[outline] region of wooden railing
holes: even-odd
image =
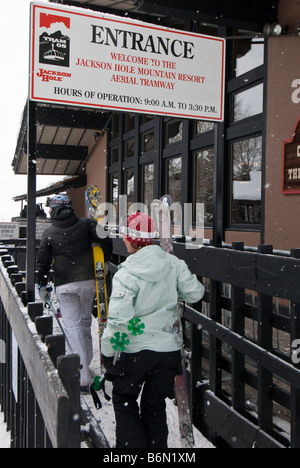
[[[187,362],[189,371],[191,404],[194,425],[217,446],[234,447],[300,447],[300,357],[300,312],[300,250],[292,250],[289,256],[283,253],[274,256],[272,246],[264,245],[246,252],[242,243],[235,243],[229,248],[199,247],[175,242],[175,254],[186,261],[191,271],[196,274],[205,286],[206,291],[202,302],[192,305],[182,304]],[[118,265],[127,255],[121,240],[115,239],[113,264]],[[111,264],[111,271],[115,273],[115,266]]]

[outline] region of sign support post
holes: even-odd
[[[27,151],[28,158],[27,165],[27,238],[26,261],[26,292],[27,302],[35,302],[35,291],[36,247],[36,103],[29,100],[28,102],[28,106]]]

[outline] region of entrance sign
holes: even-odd
[[[73,7],[31,3],[30,86],[30,99],[35,101],[132,112],[214,121],[222,121],[224,109],[225,39],[171,29],[135,20]]]
[[[300,117],[294,130],[292,138],[288,140],[284,140],[283,145],[283,194],[300,194]]]

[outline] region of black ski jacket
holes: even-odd
[[[52,267],[55,273],[55,286],[80,281],[95,279],[92,246],[92,242],[95,242],[101,246],[104,252],[105,262],[110,259],[112,251],[112,243],[111,238],[99,239],[96,232],[97,222],[91,219],[79,218],[74,214],[73,209],[62,206],[52,211],[51,216],[53,220],[51,227],[46,230],[42,238],[38,254],[38,274],[37,281],[38,285],[43,286],[47,285],[49,272]]]

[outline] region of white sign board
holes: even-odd
[[[49,5],[34,3],[31,6],[31,18],[30,99],[35,101],[132,112],[214,121],[223,121],[224,107],[225,39],[171,29],[127,18],[95,12],[89,10],[53,4]]]
[[[1,240],[10,239],[18,239],[19,237],[19,224],[17,223],[13,223],[10,222],[6,223],[0,223],[0,238]]]
[[[48,223],[36,223],[36,239],[42,239],[44,233],[46,229],[47,229],[52,225]]]

